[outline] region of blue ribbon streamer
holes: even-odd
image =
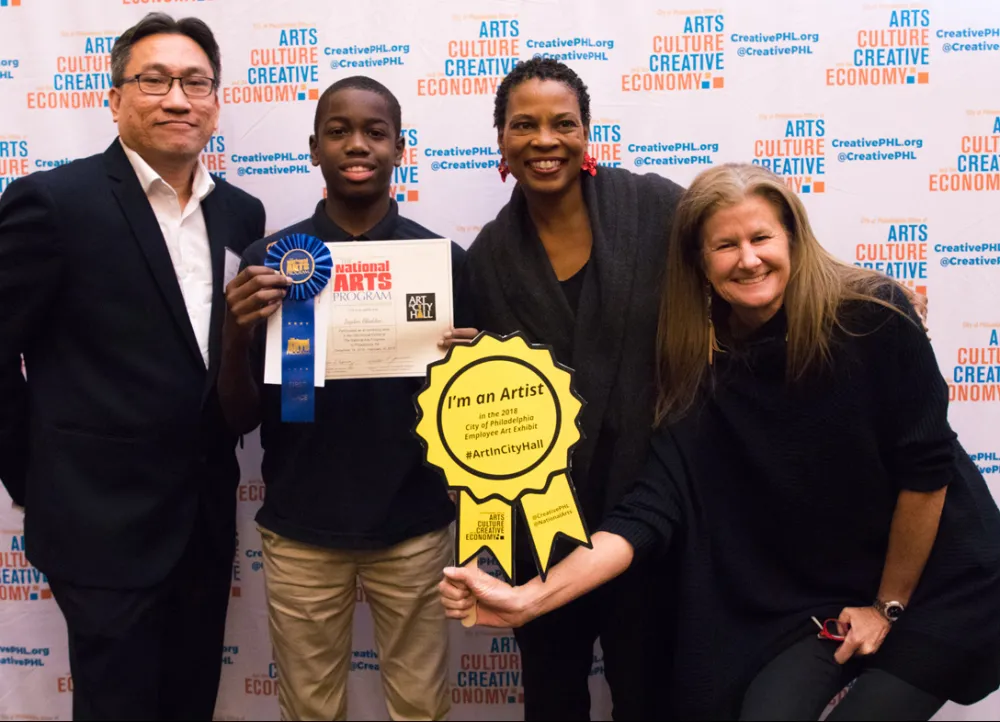
[[[281,417],[283,422],[313,422],[315,411],[314,375],[315,371],[315,326],[314,297],[329,283],[332,267],[332,259],[329,251],[320,239],[304,234],[293,234],[282,238],[269,246],[264,265],[280,272],[292,281],[282,305],[282,364]]]

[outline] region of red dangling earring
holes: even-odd
[[[595,176],[597,172],[597,163],[595,159],[587,153],[584,154],[584,160],[581,169],[593,176]]]
[[[506,182],[507,177],[510,173],[510,169],[507,163],[505,158],[501,157],[497,167],[501,178],[502,182]]]

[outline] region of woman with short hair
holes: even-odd
[[[499,181],[516,180],[509,202],[483,229],[469,249],[465,265],[466,289],[474,300],[474,313],[479,329],[503,335],[521,331],[530,342],[550,345],[559,362],[576,369],[575,389],[587,401],[580,418],[583,437],[573,450],[572,477],[588,528],[594,529],[624,496],[642,468],[652,426],[655,396],[655,335],[667,235],[682,188],[663,177],[598,166],[587,152],[591,103],[585,84],[571,68],[553,59],[533,59],[518,64],[498,87],[494,110],[500,152]],[[616,720],[662,720],[660,684],[670,631],[658,622],[659,611],[651,601],[659,589],[659,578],[640,563],[616,583],[514,632],[521,654],[526,720],[588,720],[591,707],[589,688],[595,639],[600,637]],[[515,518],[515,578],[523,583],[537,574],[522,517]],[[573,546],[558,539],[553,559],[563,557]],[[452,338],[475,336],[475,329],[458,329]],[[635,620],[646,620],[645,629],[634,628]]]

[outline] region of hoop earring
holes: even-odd
[[[499,173],[502,181],[505,183],[507,178],[510,173],[510,169],[504,157],[501,157],[497,167]]]
[[[580,168],[585,172],[589,173],[591,176],[595,176],[597,172],[597,161],[588,153],[584,153],[584,160]]]

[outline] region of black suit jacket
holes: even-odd
[[[81,585],[110,588],[144,587],[162,580],[177,563],[191,535],[200,508],[214,519],[205,553],[233,555],[235,525],[235,489],[239,479],[234,437],[224,425],[215,390],[225,306],[223,282],[225,247],[239,254],[264,233],[265,212],[260,201],[220,179],[202,204],[210,245],[214,279],[209,368],[205,368],[158,221],[117,138],[106,152],[12,182],[0,200],[0,478],[15,501],[26,507],[25,529],[28,558],[47,575]],[[21,374],[20,354],[24,355],[27,380]]]

